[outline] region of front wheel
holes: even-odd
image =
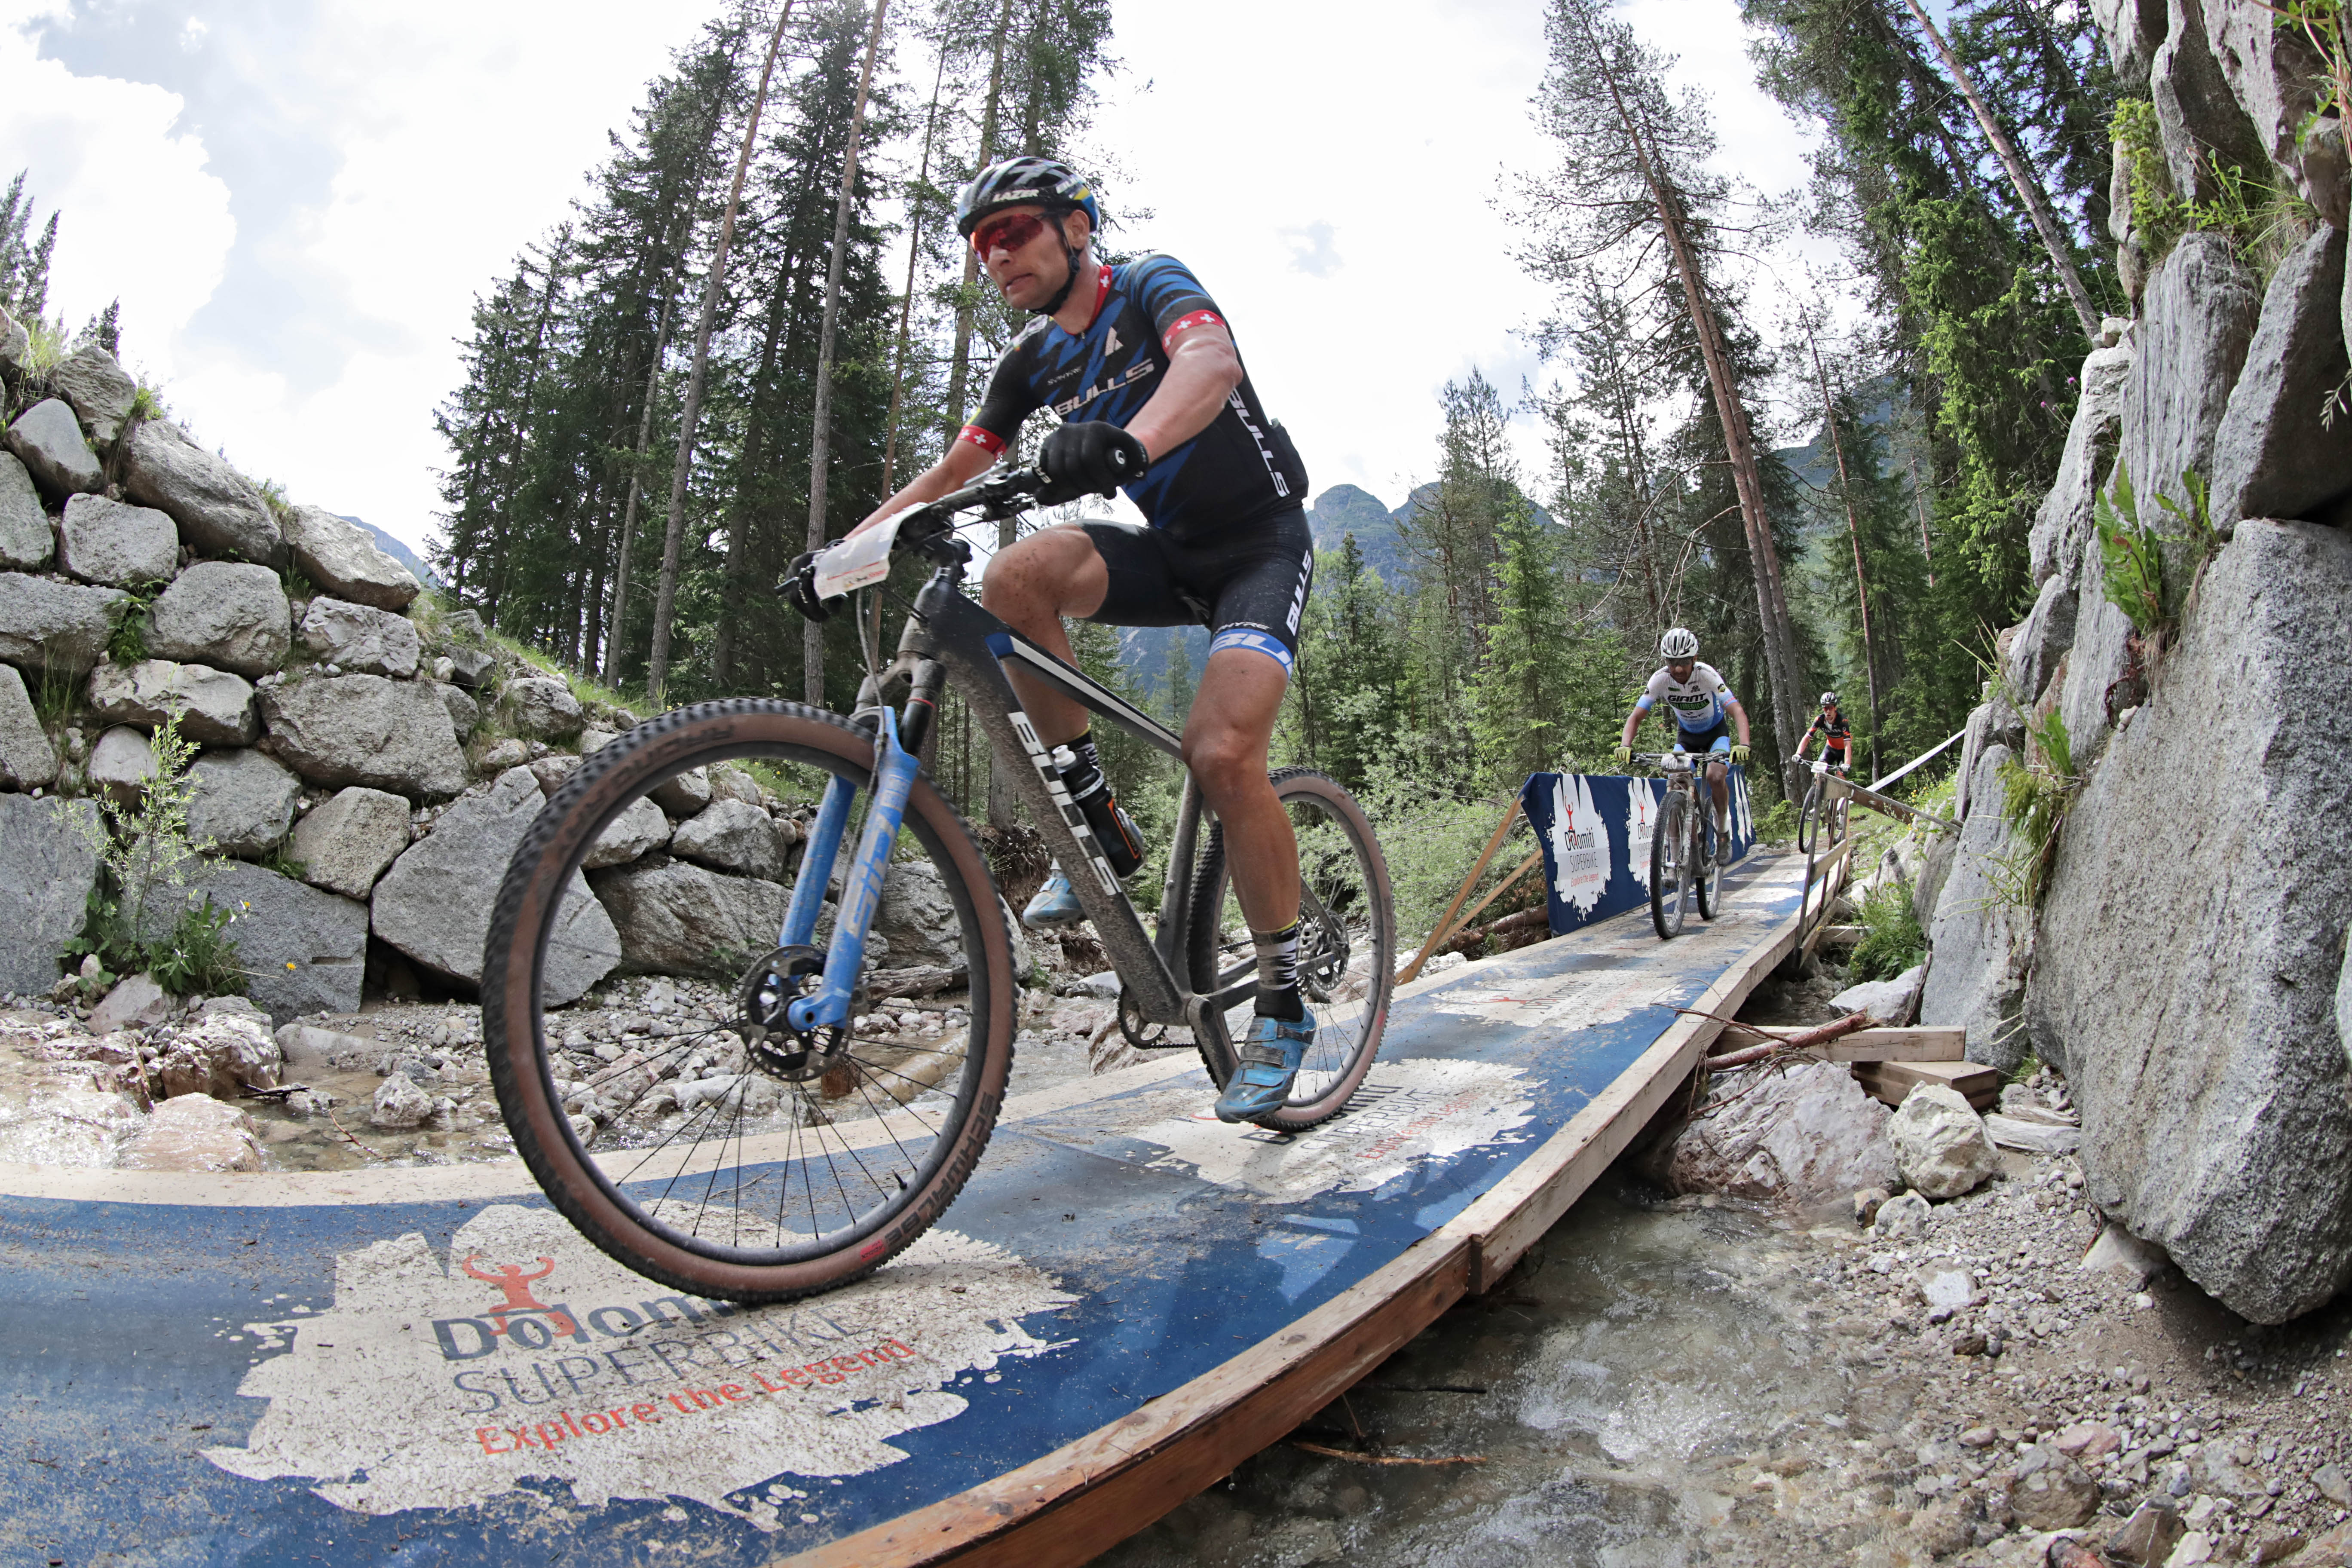
[[[1370,826],[1353,798],[1332,779],[1307,769],[1286,769],[1271,775],[1297,841],[1300,875],[1300,987],[1318,1026],[1286,1106],[1261,1124],[1284,1131],[1309,1128],[1338,1113],[1360,1087],[1377,1053],[1393,984],[1394,917],[1387,866]],[[1194,882],[1188,945],[1190,986],[1200,995],[1244,987],[1238,1004],[1211,1019],[1196,1041],[1207,1071],[1221,1090],[1238,1065],[1234,1037],[1249,1028],[1255,992],[1246,986],[1256,962],[1249,927],[1233,893],[1221,824],[1208,834]]]
[[[847,867],[870,802],[874,737],[835,714],[781,701],[733,700],[693,706],[647,721],[581,764],[529,824],[500,885],[483,963],[483,1023],[493,1084],[516,1149],[555,1207],[593,1244],[629,1268],[677,1290],[749,1303],[782,1300],[858,1279],[913,1242],[958,1194],[989,1140],[1011,1068],[1016,989],[1004,910],[971,832],[925,776],[915,780],[882,901],[892,941],[879,995],[911,973],[935,995],[924,1010],[853,1004],[854,1026],[797,1034],[784,1010],[817,983],[834,906],[795,946],[781,945],[797,826],[771,816],[766,797],[813,805],[839,780],[850,811],[836,868]],[[644,994],[614,978],[661,976]]]
[[[1713,921],[1720,908],[1720,889],[1724,863],[1729,853],[1730,837],[1727,820],[1723,826],[1717,826],[1711,799],[1694,834],[1694,858],[1703,863],[1703,873],[1696,878],[1696,891],[1698,912],[1703,920]],[[1695,852],[1703,842],[1712,847],[1701,860]]]
[[[1811,854],[1821,827],[1823,790],[1820,780],[1816,778],[1805,795],[1799,817],[1797,845],[1799,852]]]
[[[1661,940],[1670,940],[1680,933],[1693,892],[1694,868],[1691,863],[1691,830],[1689,796],[1679,789],[1670,789],[1663,799],[1653,831],[1649,884],[1654,926]]]

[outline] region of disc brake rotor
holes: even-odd
[[[803,1031],[791,1025],[788,1010],[791,1003],[813,993],[824,966],[825,953],[813,946],[798,945],[778,948],[750,968],[738,988],[739,1027],[754,1062],[762,1069],[786,1081],[803,1082],[821,1077],[837,1059],[848,1031],[842,1026]]]

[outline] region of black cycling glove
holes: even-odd
[[[789,605],[808,621],[821,623],[833,617],[846,601],[845,596],[821,601],[815,593],[814,573],[815,552],[803,552],[795,559],[780,589]]]
[[[1062,425],[1046,435],[1039,448],[1038,468],[1053,484],[1055,492],[1066,492],[1070,499],[1081,494],[1097,493],[1108,498],[1118,487],[1139,479],[1150,462],[1143,445],[1124,429],[1106,422],[1091,421]]]

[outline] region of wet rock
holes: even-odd
[[[2035,1444],[2024,1449],[2012,1471],[2007,1492],[2008,1504],[2021,1524],[2038,1531],[2056,1531],[2074,1528],[2086,1522],[2095,1513],[2101,1495],[2096,1482],[2076,1462],[2048,1445]]]
[[[787,898],[776,882],[729,876],[679,860],[599,872],[593,884],[617,928],[624,968],[631,971],[700,975],[723,981],[737,978],[744,963],[770,950],[782,925]]]
[[[1829,1202],[1859,1187],[1889,1185],[1895,1179],[1895,1157],[1885,1135],[1888,1110],[1864,1094],[1847,1069],[1839,1064],[1798,1062],[1776,1070],[1758,1067],[1717,1078],[1712,1098],[1729,1103],[1689,1123],[1645,1159],[1645,1169],[1672,1193],[1704,1193],[1804,1204]]]
[[[498,710],[509,729],[520,737],[551,741],[567,738],[578,732],[583,721],[583,710],[564,681],[551,678],[536,677],[508,682],[500,693]]]
[[[1925,1025],[1965,1028],[1968,1058],[2010,1071],[2022,1060],[2029,1045],[2019,1024],[2035,933],[2032,921],[2004,900],[1996,877],[1999,858],[2011,850],[2011,831],[2000,813],[2000,768],[2011,758],[2008,747],[1994,742],[1974,759],[1969,793],[1973,805],[1962,824],[1952,866],[1927,931],[1931,955],[1921,995],[1920,1019]]]
[[[372,1125],[390,1130],[411,1130],[420,1126],[433,1116],[436,1105],[433,1098],[409,1078],[396,1072],[384,1079],[373,1096],[369,1119]]]
[[[1843,990],[1830,999],[1828,1005],[1843,1014],[1864,1011],[1875,1025],[1898,1026],[1908,1023],[1926,973],[1925,965],[1916,965],[1889,980],[1864,983]]]
[[[331,678],[312,677],[264,689],[260,701],[271,751],[308,779],[328,784],[360,784],[412,795],[454,795],[466,786],[467,768],[446,705],[430,684],[362,674]]]
[[[124,1169],[204,1173],[259,1171],[264,1163],[252,1119],[243,1110],[198,1091],[162,1100],[137,1132],[125,1142],[117,1163]]]
[[[149,737],[127,726],[108,730],[93,749],[84,773],[90,788],[119,802],[129,803],[142,793],[154,775],[155,766]]]
[[[2352,416],[2323,417],[2345,379],[2347,362],[2341,304],[2345,290],[2346,240],[2340,228],[2315,232],[2287,254],[2271,280],[2240,377],[2232,390],[2214,439],[2210,494],[2211,520],[2225,531],[2244,517],[2294,518],[2313,516],[2352,486]]]
[[[1903,1180],[1916,1193],[1933,1201],[1960,1196],[2000,1171],[1999,1158],[1978,1114],[1958,1091],[1939,1083],[1915,1086],[1889,1121],[1888,1134]]]
[[[9,452],[22,462],[33,479],[52,497],[102,491],[105,484],[101,463],[84,437],[77,416],[65,402],[52,397],[34,405],[16,418],[0,437]]]
[[[226,934],[236,946],[250,1003],[281,1024],[304,1012],[354,1012],[361,1003],[367,931],[366,905],[310,887],[249,862],[225,859],[191,875],[185,895],[186,906],[200,906],[204,899],[235,917]],[[150,910],[146,928],[151,942],[167,936],[182,910],[160,900]]]
[[[421,646],[415,626],[403,615],[343,600],[321,596],[311,601],[298,632],[302,645],[320,659],[349,672],[370,673],[404,679],[415,674]]]
[[[479,982],[495,897],[514,851],[543,803],[541,792],[527,767],[503,773],[488,793],[460,800],[436,820],[431,833],[404,852],[376,885],[372,906],[374,933],[412,959],[438,973],[469,982]],[[573,1001],[619,963],[624,949],[612,920],[575,873],[549,948],[541,992],[551,1005]]]
[[[2077,404],[2054,482],[2039,507],[2028,542],[2032,580],[2045,584],[2054,578],[2069,589],[2079,589],[2084,551],[2093,535],[2095,494],[2107,477],[2120,436],[2124,394],[2135,352],[2130,346],[2095,348],[2082,366]]]
[[[260,732],[253,686],[240,675],[205,666],[151,658],[129,666],[102,661],[90,673],[88,702],[103,722],[153,729],[177,711],[183,738],[202,745],[249,746]]]
[[[130,1097],[105,1086],[94,1076],[76,1075],[33,1089],[20,1108],[0,1101],[0,1160],[54,1167],[104,1168],[114,1165],[121,1142],[140,1129],[146,1120]]]
[[[928,860],[892,863],[885,877],[883,892],[871,929],[887,940],[892,963],[904,967],[928,966],[954,967],[965,963],[959,923],[941,875]]]
[[[211,840],[215,853],[239,857],[263,856],[283,840],[292,826],[302,786],[297,775],[258,750],[243,749],[205,752],[187,770],[194,787],[188,805],[187,826],[192,838]]]
[[[138,391],[137,382],[124,372],[112,354],[94,342],[73,351],[51,369],[48,379],[53,389],[71,405],[99,448],[108,447],[116,441],[128,416]]]
[[[356,899],[365,899],[382,873],[410,843],[410,806],[405,797],[356,784],[345,788],[316,806],[293,827],[290,855],[304,865],[304,879],[311,885]]]
[[[291,610],[277,573],[266,566],[228,561],[200,561],[183,571],[150,609],[145,638],[148,652],[157,658],[205,663],[256,678],[278,669],[291,648]]]
[[[0,665],[0,782],[23,789],[48,785],[56,780],[60,767],[59,757],[41,723],[21,675],[14,667]]]
[[[0,992],[45,994],[58,982],[63,944],[80,932],[87,919],[87,903],[98,875],[97,837],[100,830],[95,807],[86,801],[37,800],[22,794],[0,793]]]
[[[671,841],[671,826],[666,816],[649,798],[635,801],[598,838],[583,860],[583,868],[594,870],[632,862]]]
[[[716,800],[705,810],[678,826],[669,846],[675,855],[719,870],[775,880],[782,875],[784,846],[773,822],[761,808],[734,800]]]
[[[285,559],[286,550],[279,526],[260,495],[221,458],[195,445],[178,426],[165,420],[142,423],[123,442],[123,489],[130,499],[171,514],[186,541],[208,555],[239,557],[246,561],[274,567]]]
[[[141,973],[121,979],[92,1010],[88,1024],[94,1036],[107,1036],[123,1030],[150,1028],[169,1019],[175,1010],[173,1001],[151,974]]]
[[[649,797],[673,818],[689,818],[702,812],[710,803],[711,794],[708,769],[699,767],[673,774],[649,791]]]
[[[421,584],[404,565],[376,546],[371,537],[355,523],[317,507],[299,506],[293,508],[282,530],[297,567],[320,590],[338,598],[384,611],[404,611],[421,592]]]
[[[2341,786],[2312,759],[2352,754],[2352,706],[2308,699],[2310,649],[2340,643],[2344,605],[2352,602],[2352,537],[2318,524],[2247,521],[2212,561],[2179,641],[2167,655],[2158,694],[2119,739],[2074,805],[2051,877],[2026,1011],[2036,1050],[2066,1072],[2084,1121],[2083,1163],[2096,1206],[2166,1250],[2190,1278],[2242,1316],[2273,1323],[2312,1309],[2352,1281],[2352,1098],[2334,1008],[2352,900],[2336,845],[2310,826],[2341,815]]]
[[[0,569],[37,571],[47,566],[55,549],[50,522],[30,475],[19,459],[10,453],[0,451]]]
[[[74,585],[19,574],[0,574],[0,658],[37,676],[46,669],[72,676],[85,675],[103,657],[119,607],[129,603],[128,595],[118,589]]]

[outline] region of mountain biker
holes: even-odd
[[[1820,697],[1820,712],[1801,740],[1795,755],[1802,762],[1808,746],[1817,734],[1822,739],[1822,762],[1834,773],[1843,776],[1851,766],[1850,727],[1843,718],[1836,693],[1825,690]]]
[[[1297,984],[1299,881],[1296,836],[1267,775],[1269,738],[1289,679],[1312,569],[1313,542],[1302,505],[1307,476],[1287,433],[1265,416],[1220,310],[1183,264],[1163,254],[1107,266],[1093,252],[1101,212],[1087,181],[1060,161],[1023,155],[986,166],[959,195],[956,218],[1007,304],[1035,314],[1000,357],[978,411],[938,461],[853,530],[970,484],[1012,447],[1028,414],[1049,407],[1062,420],[1040,443],[1035,465],[1052,482],[1044,505],[1123,487],[1150,526],[1092,521],[1045,528],[997,552],[986,570],[982,605],[1043,648],[1071,661],[1064,616],[1125,626],[1208,625],[1209,658],[1183,734],[1182,759],[1222,826],[1235,892],[1250,928],[1259,970],[1255,1019],[1216,1112],[1226,1122],[1258,1121],[1283,1107],[1317,1026]],[[1143,848],[1104,781],[1086,709],[1037,680],[1008,670],[1018,697],[1120,876],[1140,867]],[[1023,914],[1033,927],[1075,924],[1084,914],[1059,869]]]
[[[1744,764],[1750,752],[1750,728],[1743,707],[1717,670],[1697,660],[1699,644],[1694,632],[1676,626],[1662,635],[1657,650],[1665,666],[1654,673],[1624,723],[1614,758],[1622,764],[1631,761],[1633,742],[1645,715],[1661,700],[1673,710],[1678,732],[1676,750],[1708,752],[1707,777],[1712,788],[1718,837],[1722,833],[1728,811],[1728,788],[1724,759]],[[1735,745],[1729,737],[1726,718],[1736,721],[1739,738]]]

